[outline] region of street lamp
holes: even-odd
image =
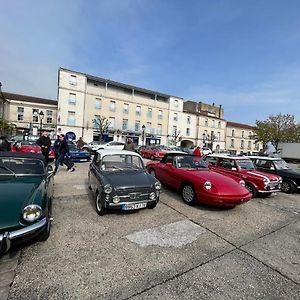
[[[42,123],[44,116],[44,114],[42,110],[39,112],[40,124],[40,135],[42,135]]]
[[[142,127],[142,144],[144,147],[145,143],[145,128],[146,128],[144,124]]]

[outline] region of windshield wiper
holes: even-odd
[[[2,165],[0,165],[0,169],[1,168],[10,172],[12,173],[10,174],[14,174],[12,175],[16,176],[16,173],[14,171],[7,167]]]

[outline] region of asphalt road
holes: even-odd
[[[45,242],[30,244],[14,254],[0,259],[0,278],[6,278],[6,285],[0,279],[0,298],[5,299],[9,289],[9,299],[232,299],[300,299],[300,194],[287,195],[280,193],[269,198],[258,198],[233,209],[223,209],[204,206],[189,207],[183,203],[179,195],[164,187],[159,205],[153,210],[146,209],[133,212],[114,212],[101,217],[97,215],[92,198],[86,185],[88,164],[77,164],[77,172],[69,173],[61,169],[55,179],[55,198],[53,210],[54,220],[50,238]],[[11,277],[2,276],[5,266]],[[7,282],[13,280],[10,289]]]

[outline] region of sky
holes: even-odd
[[[57,75],[59,66],[180,97],[189,100],[199,101],[224,106],[226,120],[254,125],[256,120],[266,120],[268,116],[283,113],[293,114],[300,123],[300,1],[296,0],[159,0],[56,0],[47,1],[23,0],[8,1],[0,0],[0,33],[1,37],[0,50],[0,79],[3,91],[53,99],[57,98]]]

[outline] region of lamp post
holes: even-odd
[[[145,143],[145,128],[146,128],[144,124],[142,127],[142,144],[144,147]]]
[[[40,124],[40,137],[42,134],[42,124],[44,116],[44,114],[42,110],[39,112]]]

